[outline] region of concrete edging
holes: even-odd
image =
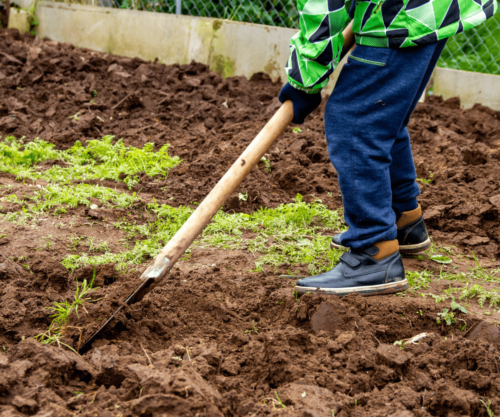
[[[128,10],[44,1],[38,4],[36,14],[40,23],[36,28],[37,35],[61,42],[68,42],[80,47],[90,48],[101,52],[130,57],[138,57],[150,61],[156,60],[165,64],[186,64],[194,60],[205,64],[224,77],[238,75],[249,77],[258,72],[265,72],[274,80],[287,78],[283,68],[289,56],[289,40],[296,30],[291,29],[208,18]],[[441,95],[445,98],[460,96],[463,107],[468,108],[477,102],[500,111],[500,76],[440,68],[436,68],[434,75],[434,94]],[[12,13],[8,26],[27,31],[27,13]],[[333,73],[325,93],[331,93],[343,63]],[[18,0],[22,7],[27,7],[31,0]]]
[[[29,16],[27,12],[23,10],[19,10],[15,8],[11,8],[10,10],[8,26],[10,28],[14,28],[18,29],[22,33],[29,32],[30,30]]]
[[[437,68],[434,75],[434,83],[433,94],[440,95],[445,99],[452,97],[460,97],[462,106],[466,108],[472,107],[476,103],[480,103],[495,110],[500,110],[500,76],[496,75],[478,73],[444,68]]]

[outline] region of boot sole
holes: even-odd
[[[413,254],[425,251],[427,249],[431,246],[431,241],[429,237],[427,240],[421,243],[413,245],[403,245],[399,246],[399,252],[402,254]],[[333,242],[330,242],[330,247],[333,249],[349,249],[340,245],[334,244]]]
[[[343,296],[354,293],[357,293],[363,296],[386,295],[401,292],[406,290],[410,287],[406,278],[402,280],[395,282],[382,284],[378,285],[358,287],[336,288],[305,287],[295,286],[295,292],[302,293],[313,292],[328,295],[332,295]]]

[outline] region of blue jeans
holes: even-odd
[[[339,183],[343,198],[345,220],[350,229],[342,235],[341,244],[354,249],[367,247],[380,241],[397,239],[396,213],[417,208],[416,197],[421,193],[416,181],[416,174],[407,127],[411,115],[423,93],[446,42],[442,41],[424,46],[395,49],[356,46],[343,69],[325,110],[325,128],[330,158],[338,174]]]

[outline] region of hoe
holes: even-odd
[[[144,296],[160,283],[196,238],[203,230],[217,212],[259,161],[294,118],[292,101],[287,101],[281,107],[213,189],[181,228],[156,257],[153,262],[140,277],[140,284],[136,289],[113,314],[84,344],[81,351],[85,352],[89,350],[92,343],[97,337],[112,321],[117,314],[127,306],[142,300]],[[348,53],[354,44],[354,37],[351,23],[343,32],[345,43],[341,53],[341,59]]]

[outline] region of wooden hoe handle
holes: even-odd
[[[292,101],[287,101],[281,107],[213,189],[175,235],[157,256],[153,262],[140,277],[142,284],[126,301],[126,305],[140,300],[160,281],[164,278],[178,260],[211,220],[217,212],[264,155],[293,119],[294,115]]]
[[[344,43],[340,59],[341,60],[349,53],[355,44],[355,36],[352,29],[353,24],[352,20],[343,32],[344,42]]]

